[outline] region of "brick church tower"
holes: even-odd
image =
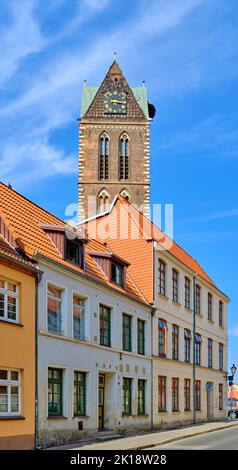
[[[150,121],[155,113],[154,107],[148,103],[145,87],[130,87],[122,73],[116,61],[114,61],[100,86],[94,87],[83,86],[81,116],[79,122],[79,220],[83,219],[104,211],[113,200],[116,194],[119,193],[143,210],[149,216],[150,194]]]

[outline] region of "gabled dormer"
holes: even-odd
[[[69,262],[83,269],[85,268],[85,245],[89,240],[81,234],[79,230],[71,226],[67,225],[59,226],[42,224],[41,227],[49,238],[55,247],[58,253],[64,260]]]
[[[105,275],[111,283],[116,284],[124,288],[126,284],[126,270],[130,264],[125,260],[111,252],[101,252],[87,251],[95,260]]]

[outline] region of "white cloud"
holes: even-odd
[[[12,0],[8,3],[11,10],[11,25],[1,26],[1,37],[0,60],[1,65],[0,72],[0,83],[1,85],[14,74],[21,60],[27,56],[40,50],[43,42],[39,26],[34,16],[34,9],[37,3],[37,0]]]

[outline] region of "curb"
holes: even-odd
[[[161,443],[161,442],[151,444],[143,445],[131,448],[131,450],[139,450],[148,449],[148,447],[152,448],[158,446],[162,446],[169,443],[174,442],[185,439],[190,439],[188,438],[195,437],[201,435],[206,434],[217,431],[222,430],[233,427],[238,426],[238,421],[237,423],[228,425],[226,426],[219,427],[215,429],[211,429],[207,431],[201,431],[195,432],[189,435],[185,436],[179,436],[165,440]]]

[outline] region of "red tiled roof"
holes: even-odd
[[[172,240],[153,223],[130,203],[121,196],[117,195],[111,208],[107,213],[100,215],[85,222],[84,227],[89,236],[92,229],[97,233],[100,240],[100,231],[99,226],[102,222],[104,228],[101,232],[105,234],[105,239],[111,248],[122,257],[126,257],[131,264],[129,268],[129,272],[149,302],[152,303],[153,293],[153,253],[152,241],[157,242],[162,251],[168,252],[190,269],[199,275],[213,286],[217,287],[197,261],[176,243]],[[125,229],[127,223],[127,228],[128,238],[122,233],[121,228]]]
[[[2,183],[0,183],[0,217],[15,240],[20,240],[21,247],[24,247],[24,252],[31,258],[39,254],[51,259],[52,260],[81,274],[84,274],[94,280],[99,281],[105,285],[144,303],[147,302],[129,275],[126,275],[126,286],[123,288],[116,284],[112,284],[93,258],[88,252],[88,250],[110,253],[112,252],[105,244],[95,240],[90,240],[86,247],[85,254],[85,271],[79,267],[63,259],[59,252],[46,233],[42,225],[59,226],[66,225],[64,222]]]

